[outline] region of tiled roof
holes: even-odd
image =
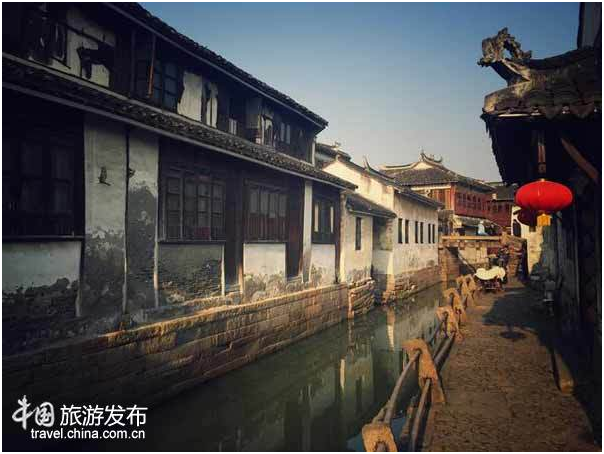
[[[496,200],[502,201],[505,200],[513,200],[517,189],[517,185],[506,185],[500,182],[496,183],[490,183],[495,189]]]
[[[492,187],[478,180],[461,175],[448,169],[441,165],[436,165],[422,169],[414,168],[411,165],[406,168],[383,168],[382,172],[393,178],[402,185],[409,186],[416,186],[436,184],[455,183],[460,183],[474,187],[484,191],[492,191]]]
[[[365,214],[378,217],[391,218],[397,217],[395,213],[382,206],[363,197],[357,193],[351,193],[347,195],[346,207],[354,212]]]
[[[443,208],[443,204],[429,197],[424,196],[412,190],[406,186],[401,184],[394,178],[381,171],[377,170],[370,166],[366,158],[365,159],[364,166],[360,166],[349,159],[346,159],[339,161],[371,177],[375,178],[385,184],[393,187],[403,196],[418,202],[438,208]]]
[[[201,58],[215,65],[228,73],[233,75],[266,94],[280,101],[306,116],[324,127],[328,124],[327,120],[316,114],[300,104],[290,97],[259,80],[252,75],[238,67],[221,56],[184,35],[157,17],[152,14],[138,3],[110,3],[111,6],[129,15],[143,23],[157,32],[170,39],[189,51]]]
[[[482,221],[485,226],[493,226],[497,224],[487,219],[456,215],[455,216],[461,224],[466,226],[475,227]]]
[[[326,155],[331,157],[335,159],[338,155],[346,159],[351,159],[351,156],[347,153],[339,149],[334,146],[318,142],[317,142],[315,146],[315,151]]]
[[[109,91],[78,80],[74,77],[61,74],[54,70],[42,68],[36,64],[23,63],[13,58],[2,57],[3,84],[9,83],[44,95],[59,98],[76,107],[90,108],[108,114],[114,118],[136,123],[175,135],[193,140],[201,146],[208,145],[251,160],[344,188],[355,189],[355,185],[316,168],[309,163],[293,158],[269,148],[174,114],[165,113],[160,110],[129,99]]]

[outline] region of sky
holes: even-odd
[[[523,50],[533,50],[533,58],[543,58],[576,49],[579,3],[143,3],[146,8],[176,29],[277,89],[329,121],[328,127],[318,135],[318,141],[331,144],[336,140],[359,164],[365,155],[374,168],[385,164],[404,164],[416,161],[421,150],[442,158],[446,166],[465,175],[489,181],[501,180],[491,149],[491,144],[480,116],[485,95],[505,87],[505,82],[491,69],[478,66],[482,39],[494,35],[504,26],[522,45]]]

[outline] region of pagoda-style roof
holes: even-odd
[[[531,181],[538,173],[537,144],[539,140],[547,150],[547,174],[550,179],[564,180],[577,163],[577,155],[581,155],[582,165],[597,169],[601,167],[601,48],[585,47],[546,59],[533,59],[531,52],[522,51],[520,43],[504,28],[494,36],[486,39],[482,43],[483,57],[478,61],[479,65],[493,68],[507,83],[507,87],[486,95],[481,117],[484,121],[492,142],[492,149],[503,180],[509,183],[515,182],[521,184]]]
[[[396,180],[400,184],[406,186],[424,186],[440,184],[460,183],[477,189],[484,192],[492,192],[494,188],[483,182],[457,173],[445,167],[442,163],[442,159],[436,159],[421,152],[419,161],[405,165],[381,166],[381,172]]]
[[[532,116],[543,116],[549,119],[556,117],[572,116],[583,118],[601,111],[601,50],[590,47],[574,50],[561,55],[543,59],[532,59],[532,53],[522,51],[518,42],[503,28],[496,36],[483,40],[483,56],[477,63],[482,66],[491,67],[507,82],[508,87],[486,95],[483,110],[483,118],[487,121],[493,117]],[[505,50],[509,50],[509,56],[505,55]]]
[[[396,214],[390,210],[364,197],[357,193],[349,193],[347,196],[346,207],[352,212],[376,217],[387,218],[395,218]]]

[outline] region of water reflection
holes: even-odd
[[[402,301],[392,307],[379,308],[362,317],[338,325],[248,366],[201,385],[150,411],[148,415],[145,440],[127,446],[115,441],[98,449],[168,450],[255,451],[280,450],[294,451],[362,449],[359,433],[363,425],[369,421],[386,401],[407,358],[399,347],[405,339],[420,337],[429,339],[436,328],[435,308],[439,303],[440,286],[435,286],[406,301]],[[414,389],[406,389],[407,399]]]

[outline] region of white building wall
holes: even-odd
[[[373,255],[373,237],[372,233],[373,225],[373,218],[370,216],[365,216],[349,212],[346,208],[342,210],[341,229],[340,275],[346,282],[352,282],[371,277],[371,270]],[[356,251],[356,217],[361,218],[361,249]]]
[[[315,286],[329,285],[335,282],[336,274],[335,244],[320,244],[314,243],[312,245],[310,282]]]
[[[359,169],[354,168],[349,164],[336,160],[324,168],[323,170],[329,173],[357,185],[356,191],[364,197],[389,209],[393,210],[394,196],[394,191],[392,187],[385,184],[376,179],[367,175]]]
[[[2,247],[2,258],[4,265],[2,273],[2,287],[3,293],[25,292],[27,289],[54,285],[59,279],[67,279],[67,287],[78,284],[80,272],[80,261],[81,241],[61,241],[59,242],[43,242],[5,243]]]
[[[284,291],[286,283],[286,245],[282,243],[245,243],[243,254],[244,292],[247,299],[257,300],[277,295]]]
[[[399,194],[392,186],[388,185],[345,162],[337,160],[323,168],[328,172],[352,183],[357,185],[357,192],[364,197],[389,209],[396,213],[397,217],[403,219],[403,238],[404,236],[404,220],[408,219],[410,223],[409,232],[410,236],[409,243],[398,244],[398,219],[392,219],[388,228],[389,243],[392,244],[392,249],[374,249],[372,255],[374,270],[380,274],[397,275],[438,265],[438,216],[436,208],[410,199]],[[424,222],[424,243],[415,243],[414,232],[414,221]],[[428,224],[434,224],[436,237],[433,243],[428,242]],[[348,242],[352,241],[352,247],[354,248],[354,237],[344,239]],[[343,244],[343,248],[348,247]]]
[[[435,238],[434,243],[429,243],[428,225],[434,225],[435,234],[438,235],[438,217],[436,208],[416,202],[400,195],[396,196],[394,206],[394,211],[397,215],[397,218],[403,219],[403,244],[398,243],[398,220],[393,220],[393,274],[397,275],[404,272],[413,271],[435,266],[438,264],[438,238]],[[423,224],[424,232],[423,237],[424,243],[415,243],[415,220]],[[405,243],[404,233],[404,220],[409,219],[409,243]]]

